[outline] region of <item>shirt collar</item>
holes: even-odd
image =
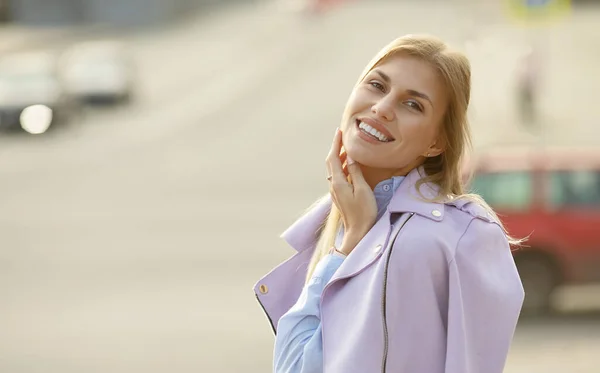
[[[375,187],[373,191],[378,205],[378,210],[385,209],[404,178],[404,176],[393,176],[393,177],[382,181],[378,183]]]
[[[384,180],[378,183],[374,189],[374,193],[380,195],[393,195],[397,189],[404,178],[404,176],[393,176],[392,178]]]

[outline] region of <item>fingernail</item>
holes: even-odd
[[[336,127],[335,131],[335,135],[337,135],[340,130],[339,127]]]
[[[346,159],[347,161],[347,165],[350,165],[355,163],[355,162],[348,154]]]

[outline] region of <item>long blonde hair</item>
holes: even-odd
[[[369,72],[380,64],[387,58],[398,53],[418,57],[435,68],[443,79],[448,92],[449,105],[442,121],[442,126],[440,134],[445,146],[445,152],[435,157],[427,158],[423,165],[426,176],[419,180],[416,185],[417,189],[425,183],[432,183],[439,186],[439,196],[435,200],[444,200],[448,197],[465,199],[479,204],[496,219],[500,221],[490,206],[479,195],[466,193],[461,168],[466,151],[471,147],[471,134],[467,116],[467,111],[470,99],[471,79],[470,63],[462,53],[452,50],[442,41],[435,37],[423,35],[406,35],[393,41],[383,48],[370,62],[360,76],[356,84],[360,84]],[[330,211],[319,231],[319,237],[307,271],[307,280],[310,278],[317,264],[334,244],[336,236],[341,224],[341,217],[339,211],[333,203]],[[520,245],[523,240],[511,238],[503,227],[511,245]],[[346,121],[349,115],[347,107],[341,120]]]

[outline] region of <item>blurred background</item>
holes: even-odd
[[[600,1],[444,0],[1,0],[0,5],[0,253],[0,372],[115,372],[270,372],[274,336],[251,288],[262,275],[293,253],[278,235],[327,189],[323,161],[352,85],[370,58],[393,38],[408,33],[434,33],[465,52],[472,61],[473,87],[470,115],[476,148],[467,166],[476,172],[472,186],[499,211],[514,236],[532,235],[527,248],[514,252],[528,296],[507,365],[506,373],[600,372],[600,169],[598,88],[600,84]]]

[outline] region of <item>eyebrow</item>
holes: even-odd
[[[409,89],[405,90],[409,95],[427,100],[431,105],[433,108],[433,104],[431,99],[424,93],[415,90]],[[389,76],[378,69],[374,69],[373,71],[379,75],[387,84],[391,83],[391,79]]]

